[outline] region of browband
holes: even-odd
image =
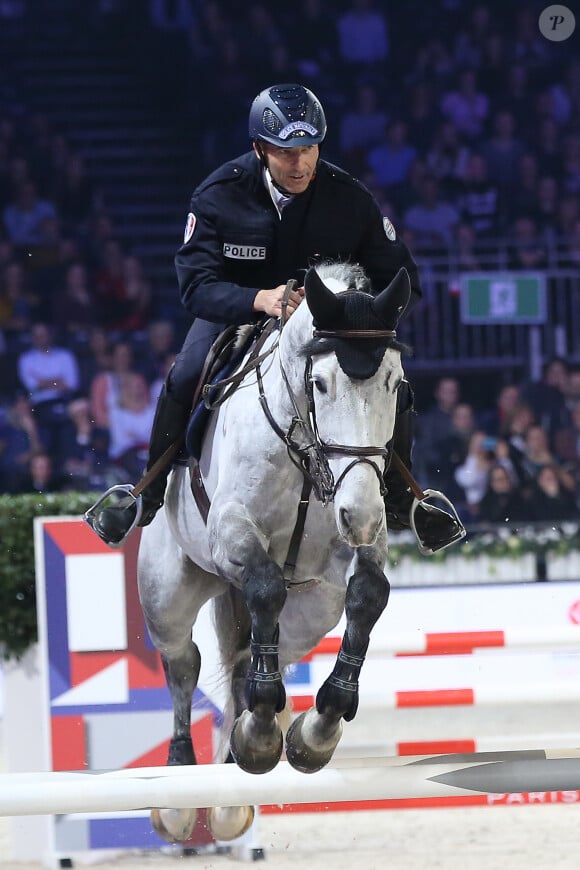
[[[353,329],[339,330],[324,330],[314,329],[314,338],[361,338],[365,339],[390,338],[396,338],[396,330],[359,330]]]

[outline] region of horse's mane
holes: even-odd
[[[359,264],[349,262],[326,260],[317,264],[315,268],[320,277],[329,288],[334,292],[343,292],[349,290],[354,290],[371,294],[372,288],[371,282],[363,267]]]

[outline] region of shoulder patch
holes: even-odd
[[[384,216],[383,219],[383,225],[385,233],[387,237],[390,241],[396,241],[396,232],[394,227],[392,223],[389,218]]]
[[[184,238],[183,243],[187,244],[193,235],[195,229],[196,221],[196,216],[191,212],[188,213],[184,232]]]

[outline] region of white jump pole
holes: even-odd
[[[0,815],[48,815],[142,810],[153,808],[183,808],[297,803],[377,800],[525,792],[580,791],[580,749],[565,749],[400,758],[344,759],[312,775],[297,772],[286,762],[281,762],[274,771],[263,775],[249,775],[233,764],[131,769],[95,772],[57,772],[6,774],[0,776]]]

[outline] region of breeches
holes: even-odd
[[[181,350],[176,357],[175,362],[167,378],[167,390],[172,399],[187,408],[191,408],[194,390],[200,377],[206,357],[211,346],[220,333],[226,328],[225,324],[214,323],[200,319],[196,319],[190,328],[185,339]]]

